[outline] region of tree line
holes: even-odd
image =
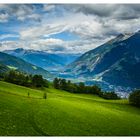
[[[134,91],[131,93],[130,93],[129,98],[129,102],[132,106],[133,105],[137,107],[140,107],[140,90],[136,90]]]
[[[73,83],[69,80],[58,78],[56,78],[53,80],[53,84],[54,88],[63,90],[73,93],[84,93],[97,95],[103,98],[108,99],[121,99],[118,96],[115,92],[103,92],[99,86],[95,85],[90,86],[86,86],[85,84],[81,82],[77,84]]]
[[[28,87],[48,87],[49,85],[48,81],[45,79],[43,79],[42,75],[29,75],[25,73],[14,70],[11,70],[6,73],[0,76],[1,80],[15,84]]]
[[[116,93],[112,91],[113,92],[103,92],[99,86],[95,85],[90,86],[86,86],[85,84],[81,82],[77,84],[73,83],[69,80],[57,78],[56,77],[53,81],[53,84],[54,88],[67,91],[73,93],[84,93],[97,95],[105,99],[120,99]],[[19,85],[29,87],[49,87],[49,82],[45,79],[43,79],[42,75],[29,75],[25,73],[14,70],[10,70],[9,72],[5,73],[0,73],[0,80],[8,82]],[[140,90],[136,90],[131,93],[130,92],[129,98],[129,102],[130,104],[135,106],[140,107]],[[44,92],[43,98],[45,99],[47,98],[47,94],[45,93]],[[29,97],[29,92],[28,95]]]

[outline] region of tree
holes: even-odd
[[[49,87],[49,83],[48,80],[45,79],[44,82],[44,87],[48,87],[47,88]]]
[[[72,84],[72,82],[69,86],[68,91],[73,93],[77,93],[77,88],[76,84]]]
[[[59,80],[60,79],[56,78],[53,80],[53,84],[54,88],[59,89],[60,85],[59,84]]]
[[[67,83],[65,79],[60,79],[60,89],[65,90],[67,90]]]
[[[91,93],[98,95],[102,94],[101,93],[101,87],[100,89],[97,85],[93,85],[91,88]]]
[[[26,79],[26,75],[23,73],[18,71],[13,70],[9,71],[5,76],[5,80],[4,78],[5,81],[20,85],[24,85],[23,86],[27,84],[28,81]]]
[[[80,82],[78,86],[78,92],[80,93],[84,93],[85,91],[85,84],[82,82]]]
[[[129,103],[138,107],[140,107],[140,90],[136,90],[132,92],[129,97]]]
[[[44,78],[43,80],[42,75],[34,75],[32,78],[32,84],[36,87],[43,87],[45,85]]]
[[[112,91],[113,92],[105,92],[100,96],[103,97],[105,99],[112,99],[117,100],[115,99],[120,99],[120,98],[116,93]]]
[[[5,79],[4,80],[8,82],[14,83],[16,78],[16,72],[13,70],[9,71],[5,76]]]
[[[28,96],[29,98],[30,94],[28,91]]]
[[[2,80],[19,85],[30,87],[35,87],[33,86],[38,87],[48,87],[49,85],[48,81],[45,79],[43,79],[42,75],[29,75],[25,73],[15,70],[12,70],[8,71],[8,72],[4,74],[4,79]]]
[[[47,99],[47,96],[46,91],[43,96],[43,99]]]

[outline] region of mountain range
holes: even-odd
[[[11,50],[5,50],[4,53],[10,54],[10,55],[18,57],[32,64],[40,67],[51,72],[56,71],[60,71],[58,70],[63,69],[63,67],[72,62],[81,55],[79,54],[54,54],[48,53],[44,51],[28,50],[26,50],[22,48],[17,48],[19,49]]]
[[[87,52],[80,56],[80,54],[51,54],[43,51],[27,50],[21,48],[13,50],[7,50],[3,52],[5,53],[0,52],[0,64],[3,69],[12,68],[34,74],[34,73],[38,74],[39,73],[46,77],[52,75],[48,72],[54,73],[52,72],[57,71],[60,78],[67,78],[81,81],[87,84],[100,84],[103,88],[108,90],[113,87],[119,87],[119,90],[126,90],[138,88],[140,87],[140,31],[133,33],[118,34],[119,35],[100,46],[94,49]]]
[[[67,66],[64,71],[63,73],[69,77],[82,78],[86,80],[105,82],[109,84],[110,85],[118,86],[135,88],[139,88],[140,86],[140,31],[137,32],[132,34],[120,34],[115,38],[96,48],[87,52],[80,57],[75,61]]]

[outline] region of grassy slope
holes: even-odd
[[[48,94],[48,99],[46,100],[42,99],[44,91],[35,90],[3,82],[0,82],[0,135],[55,135],[101,135],[140,135],[140,109],[133,107],[128,104],[127,100],[110,101],[102,99],[96,96],[91,95],[79,94],[71,94],[64,91],[57,90],[52,88],[45,89]],[[28,92],[30,92],[30,98],[26,97]]]

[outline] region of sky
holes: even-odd
[[[140,4],[0,4],[0,51],[16,49],[17,48],[31,49],[33,50],[46,51],[50,53],[69,53],[82,54],[97,47],[102,44],[115,37],[121,33],[131,33],[135,32],[139,30],[140,20]]]

